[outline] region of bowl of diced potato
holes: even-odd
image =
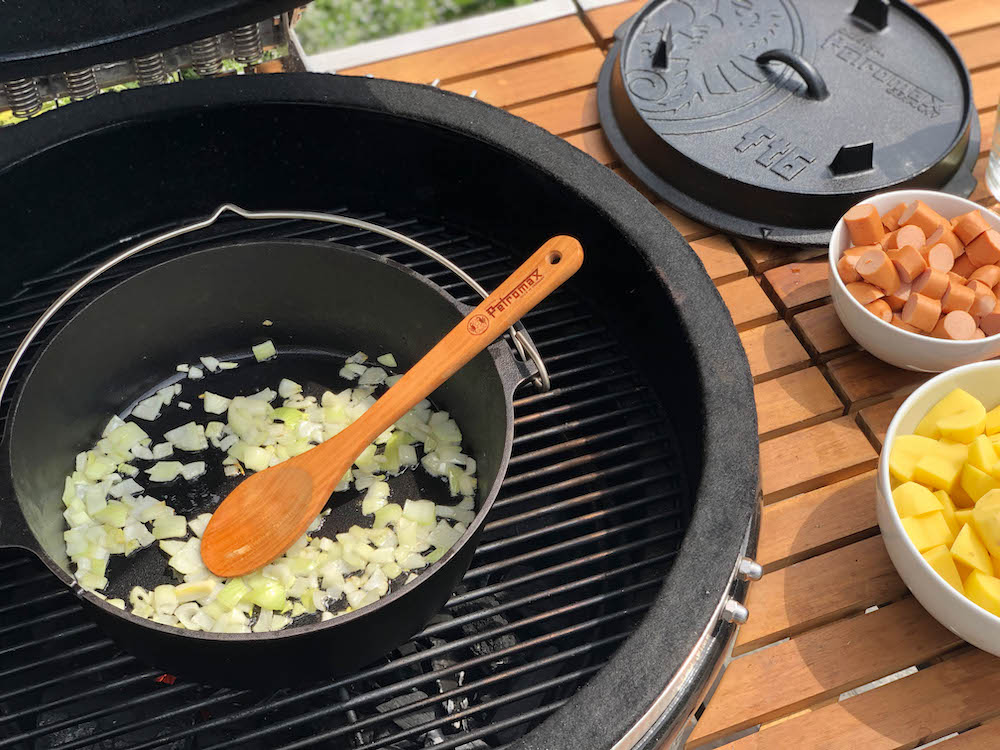
[[[925,190],[898,190],[875,195],[852,207],[836,224],[829,244],[830,288],[833,305],[844,327],[861,346],[883,361],[912,371],[935,372],[1000,356],[1000,216],[967,199],[945,193]]]
[[[877,482],[877,518],[889,556],[905,584],[929,613],[950,630],[981,649],[1000,656],[1000,362],[992,361],[963,366],[934,377],[914,392],[899,408],[887,431],[880,460]]]

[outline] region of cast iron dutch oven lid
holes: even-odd
[[[297,0],[106,0],[3,0],[0,4],[0,80],[8,81],[24,77],[40,76],[148,54],[224,32],[245,24],[254,23],[299,5]]]
[[[780,243],[825,244],[836,221],[847,208],[875,192],[907,186],[941,189],[965,196],[976,186],[971,171],[978,154],[979,132],[968,73],[958,53],[943,32],[903,0],[827,0],[654,0],[618,29],[615,44],[602,69],[599,87],[600,120],[621,161],[665,201],[703,222],[733,234]]]

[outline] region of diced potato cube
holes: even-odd
[[[980,498],[973,510],[972,522],[978,535],[989,553],[996,558],[1000,558],[1000,490],[993,490]]]
[[[941,502],[929,489],[915,482],[906,482],[895,489],[892,494],[893,500],[900,517],[916,516],[943,509]]]
[[[956,507],[957,508],[971,509],[974,505],[974,501],[972,499],[961,486],[959,483],[949,495]]]
[[[977,501],[989,492],[995,490],[1000,489],[1000,481],[988,474],[982,471],[971,464],[967,463],[963,468],[960,482],[962,487],[974,501]]]
[[[913,480],[933,488],[943,490],[950,494],[958,484],[963,466],[938,455],[926,455],[918,461],[913,473]]]
[[[955,516],[960,531],[964,525],[972,523],[973,509],[956,509]]]
[[[915,430],[915,434],[931,438],[948,437],[957,440],[956,434],[964,435],[969,433],[969,427],[976,427],[981,419],[982,423],[967,440],[960,440],[960,442],[971,442],[975,436],[982,433],[985,427],[986,412],[981,402],[963,389],[955,389],[936,404],[921,421]]]
[[[981,470],[987,473],[992,473],[994,467],[997,463],[998,457],[992,441],[984,435],[980,435],[970,444],[968,454],[968,463]]]
[[[937,423],[942,437],[966,444],[970,443],[978,436],[984,434],[986,413],[982,404],[977,401],[974,407],[943,418]]]
[[[968,454],[969,446],[965,444],[944,438],[937,441],[937,445],[934,454],[963,465],[968,459]]]
[[[938,446],[936,440],[918,435],[904,435],[896,438],[891,448],[889,463],[890,472],[893,477],[903,482],[912,481],[914,477],[914,472],[917,462],[925,456],[937,450]]]
[[[964,582],[965,595],[972,601],[993,614],[1000,617],[1000,580],[992,575],[983,573],[978,570],[973,570]]]
[[[974,524],[970,523],[962,528],[951,547],[951,553],[958,565],[960,574],[965,575],[972,570],[978,570],[992,576],[993,568],[988,551],[973,528]]]
[[[1000,406],[998,406],[987,412],[986,418],[985,433],[988,436],[1000,434]]]
[[[956,508],[949,495],[945,491],[938,490],[933,493],[940,503],[942,507],[942,512],[954,536],[956,537],[961,528],[956,517]]]
[[[921,554],[928,563],[945,581],[959,592],[964,594],[963,583],[953,558],[947,546],[941,544]]]
[[[954,538],[941,510],[925,514],[901,519],[904,529],[911,540],[921,553],[933,547],[943,544],[951,546]]]

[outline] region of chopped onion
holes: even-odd
[[[158,418],[163,404],[162,397],[158,394],[139,402],[132,410],[131,416],[148,421],[152,421]]]
[[[204,409],[207,413],[216,414],[226,413],[232,400],[207,391],[203,394],[203,403]]]
[[[220,370],[228,370],[237,368],[239,365],[235,362],[221,361],[218,366]]]
[[[204,378],[204,371],[200,368],[196,366],[191,366],[188,371],[188,378],[193,380],[200,379]]]
[[[392,353],[388,353],[378,357],[377,362],[387,367],[392,368],[397,367],[397,362],[395,358]]]
[[[206,473],[206,463],[203,461],[196,461],[184,465],[181,471],[183,478],[187,480],[192,480]]]
[[[191,405],[189,402],[179,401],[177,405],[180,408],[184,410],[189,410],[191,409]]]
[[[190,452],[204,450],[208,448],[208,443],[205,434],[205,428],[192,421],[186,424],[165,433],[164,438],[176,447],[182,450]]]
[[[151,481],[158,482],[169,482],[176,478],[183,468],[183,464],[176,461],[157,462],[147,471]]]
[[[217,358],[209,356],[204,356],[199,358],[201,362],[210,372],[214,372],[218,371],[220,362]]]
[[[276,348],[271,340],[268,340],[252,347],[252,352],[255,358],[259,362],[264,361],[276,356]]]

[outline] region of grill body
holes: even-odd
[[[556,138],[478,102],[428,88],[364,79],[293,75],[203,82],[101,97],[0,133],[8,160],[0,170],[0,201],[10,207],[5,235],[14,252],[0,257],[0,346],[8,356],[34,318],[84,270],[142,237],[201,215],[227,200],[250,207],[347,211],[418,237],[491,286],[549,235],[576,235],[591,252],[570,289],[543,304],[524,321],[553,374],[552,392],[516,394],[514,448],[509,471],[469,571],[444,609],[422,632],[383,661],[347,677],[284,691],[233,691],[196,683],[167,684],[114,647],[47,575],[15,552],[0,559],[10,583],[0,592],[0,631],[6,639],[0,659],[0,746],[56,747],[307,747],[329,742],[348,747],[502,747],[609,747],[629,736],[632,745],[648,744],[675,731],[675,715],[692,707],[707,688],[733,627],[718,618],[722,602],[743,589],[733,578],[737,561],[753,543],[752,521],[758,509],[755,410],[747,361],[724,306],[690,248],[658,212],[610,172]],[[468,303],[474,299],[453,276],[396,244],[358,231],[276,221],[265,227],[220,222],[203,237],[175,241],[160,252],[181,254],[221,238],[311,237],[360,247],[401,261]],[[662,705],[667,727],[647,712]],[[121,273],[143,267],[137,257]]]

